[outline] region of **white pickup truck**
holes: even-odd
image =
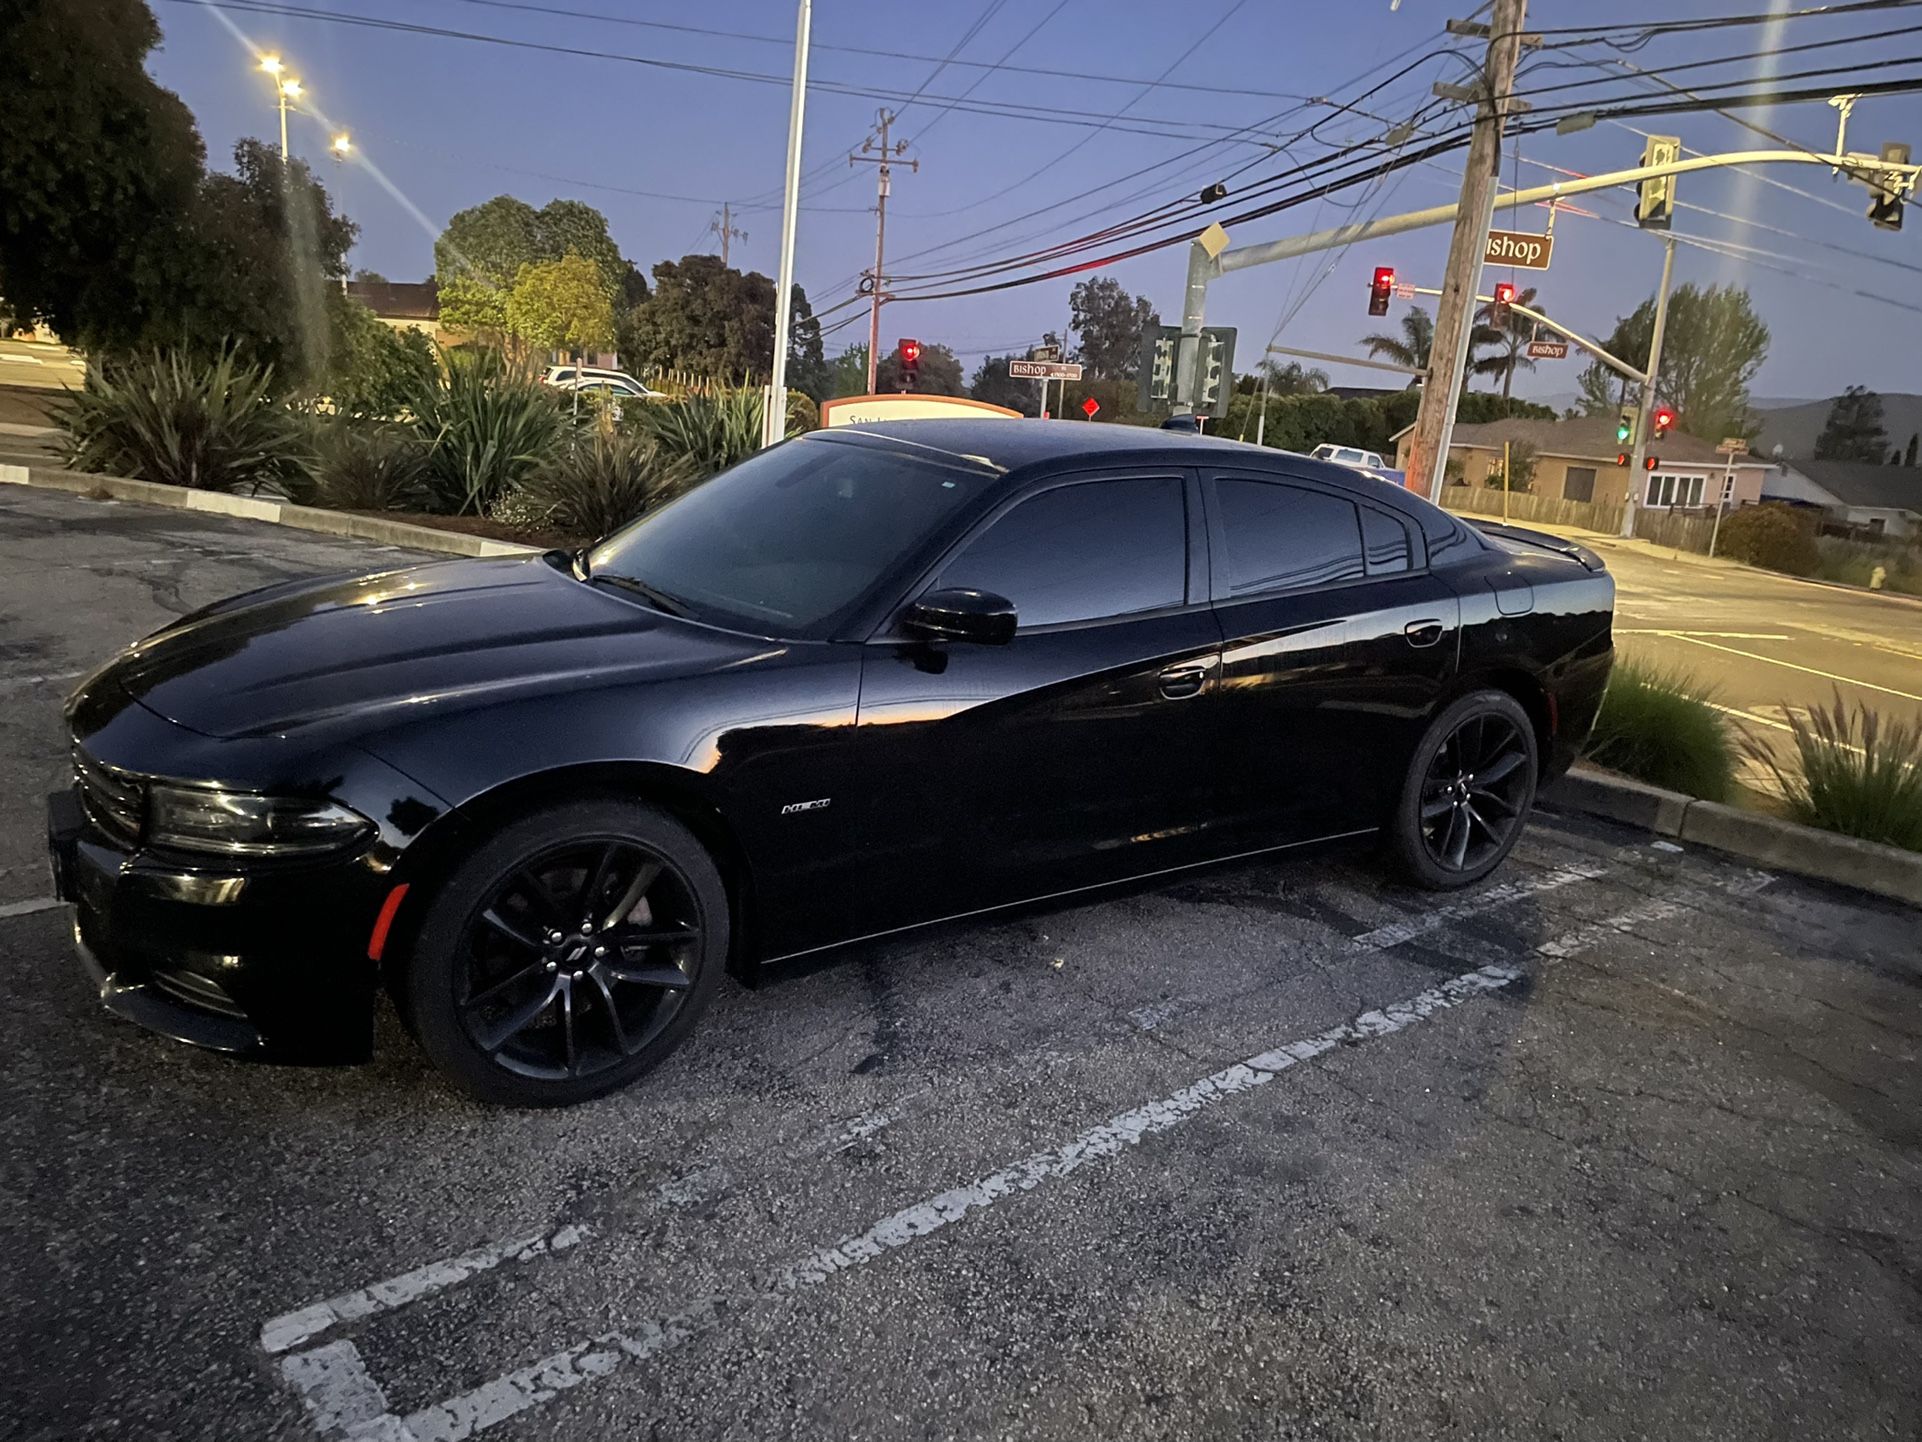
[[[1360,468],[1375,470],[1387,469],[1382,456],[1378,453],[1357,448],[1325,443],[1316,447],[1311,453],[1312,458]]]

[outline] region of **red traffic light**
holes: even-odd
[[[1494,286],[1494,303],[1499,306],[1507,306],[1514,301],[1516,294],[1516,286],[1510,282],[1500,282]]]
[[[1626,452],[1618,452],[1616,459],[1616,465],[1620,467],[1627,467],[1630,463],[1630,455]]]
[[[1644,469],[1651,472],[1657,469],[1660,463],[1659,457],[1652,455],[1647,455],[1644,460]]]
[[[905,364],[911,366],[918,364],[921,357],[922,347],[920,342],[915,339],[903,339],[898,342],[899,355]]]
[[[1676,417],[1674,411],[1667,407],[1661,407],[1655,411],[1652,420],[1654,435],[1659,438],[1665,434],[1674,425]]]
[[[1377,267],[1374,272],[1370,293],[1368,312],[1371,316],[1387,315],[1390,296],[1395,284],[1395,270],[1391,267]]]

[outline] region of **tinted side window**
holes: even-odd
[[[1368,575],[1372,576],[1407,571],[1412,565],[1410,539],[1407,530],[1400,521],[1382,512],[1365,506],[1360,509]]]
[[[1321,492],[1270,482],[1224,478],[1214,482],[1226,555],[1218,590],[1235,595],[1361,579],[1365,573],[1358,509],[1352,502]]]
[[[1186,588],[1186,522],[1180,482],[1170,477],[1087,482],[1052,490],[1020,503],[973,540],[943,571],[937,586],[975,588],[1003,595],[1015,604],[1022,628],[1122,615],[1182,604]]]

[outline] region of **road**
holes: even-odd
[[[706,1438],[1853,1437],[1912,1435],[1921,1410],[1922,968],[1914,913],[1568,817],[1543,816],[1493,882],[1444,904],[1389,884],[1365,852],[1223,869],[1082,904],[918,936],[723,992],[692,1042],[634,1091],[561,1113],[485,1111],[441,1087],[388,1015],[373,1065],[344,1070],[256,1068],[172,1046],[106,1019],[87,990],[41,876],[39,796],[65,773],[57,705],[75,670],[186,608],[247,585],[396,557],[252,524],[0,488],[0,955],[0,1350],[0,1432],[10,1438]]]
[[[85,359],[75,352],[59,345],[0,338],[0,386],[30,389],[57,390],[67,387],[79,387],[85,379]]]

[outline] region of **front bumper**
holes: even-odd
[[[386,889],[386,876],[364,857],[297,868],[261,867],[251,871],[189,868],[161,860],[106,832],[89,817],[73,789],[48,798],[48,845],[57,897],[73,904],[76,949],[108,1010],[167,1037],[222,1052],[273,1061],[327,1063],[365,1061],[371,1054],[377,967],[366,955],[368,936]]]

